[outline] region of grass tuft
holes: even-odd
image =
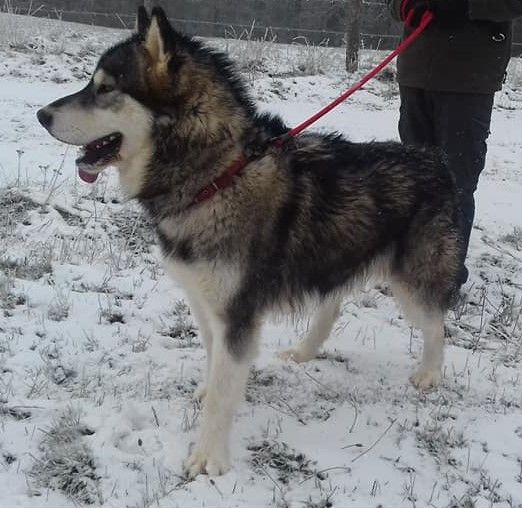
[[[268,469],[272,470],[278,482],[287,485],[293,479],[306,477],[304,478],[316,477],[320,480],[324,480],[324,475],[314,467],[314,463],[303,454],[291,448],[285,442],[269,441],[265,440],[260,443],[253,443],[248,446],[248,450],[252,452],[251,459],[251,463],[254,470],[270,477]]]
[[[29,475],[38,486],[60,491],[78,503],[94,505],[102,505],[99,482],[100,477],[97,473],[94,459],[90,447],[82,440],[83,436],[92,434],[94,432],[81,423],[81,413],[76,409],[69,407],[60,417],[55,420],[50,428],[43,432],[44,436],[40,444],[41,457],[34,457],[34,464]]]

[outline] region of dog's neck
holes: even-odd
[[[260,155],[266,147],[273,134],[263,127],[253,106],[236,100],[233,94],[218,85],[211,90],[203,89],[194,90],[181,99],[173,101],[176,107],[157,117],[155,123],[155,131],[152,136],[156,141],[155,151],[150,160],[141,190],[137,197],[144,203],[152,214],[156,215],[167,203],[170,214],[185,212],[201,190],[206,188],[222,175],[245,154],[249,158]]]
[[[162,209],[171,213],[176,212],[181,213],[186,211],[201,192],[219,178],[242,157],[246,150],[244,133],[237,130],[231,132],[226,126],[219,132],[215,130],[204,137],[191,133],[186,137],[179,137],[179,126],[172,131],[165,133],[161,132],[156,135],[162,142],[150,159],[147,172],[142,184],[142,188],[137,196],[153,216],[160,217]]]

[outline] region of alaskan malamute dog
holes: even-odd
[[[304,134],[281,145],[272,141],[289,131],[280,118],[259,113],[228,57],[174,30],[161,8],[154,9],[150,18],[144,8],[139,8],[136,34],[105,52],[90,81],[82,91],[55,101],[38,112],[38,120],[57,140],[84,147],[77,163],[81,179],[92,183],[109,164],[117,167],[125,191],[140,201],[154,223],[169,271],[185,289],[209,356],[207,382],[196,391],[204,401],[200,434],[186,462],[188,476],[223,474],[229,467],[228,439],[234,412],[243,395],[249,369],[255,354],[261,321],[269,311],[301,311],[307,302],[314,302],[317,309],[307,338],[283,355],[300,363],[312,359],[329,334],[338,315],[342,296],[374,272],[386,280],[411,321],[424,332],[423,360],[412,382],[423,390],[440,382],[444,340],[443,319],[456,293],[460,253],[456,192],[453,179],[437,154],[392,143],[353,144],[337,134]]]

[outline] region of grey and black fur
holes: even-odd
[[[331,331],[344,294],[373,275],[386,279],[410,320],[423,331],[425,344],[422,363],[412,381],[423,390],[439,383],[443,358],[443,318],[455,295],[459,255],[458,219],[454,181],[437,154],[404,147],[397,143],[353,144],[339,135],[303,134],[280,149],[268,141],[289,131],[280,118],[259,114],[228,57],[174,31],[161,8],[154,8],[151,20],[144,9],[139,9],[137,34],[104,53],[87,87],[40,110],[39,117],[51,134],[69,144],[87,145],[83,169],[94,178],[109,159],[119,169],[122,186],[142,203],[154,222],[168,268],[185,289],[208,353],[208,380],[196,393],[205,400],[200,435],[186,463],[189,475],[222,473],[228,469],[228,441],[234,409],[241,399],[258,338],[259,325],[268,312],[301,311],[312,302],[316,310],[308,337],[282,356],[302,362],[313,358]],[[245,152],[251,160],[231,185],[204,202],[191,206],[195,196],[239,158]],[[104,158],[99,160],[100,138],[118,139],[108,146]]]

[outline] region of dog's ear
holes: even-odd
[[[144,39],[150,25],[150,18],[145,7],[141,5],[138,7],[136,21],[136,32]]]
[[[174,31],[164,11],[161,7],[153,7],[152,14],[144,40],[144,44],[153,62],[160,64],[164,64],[168,62],[171,53],[173,49],[174,35]]]

